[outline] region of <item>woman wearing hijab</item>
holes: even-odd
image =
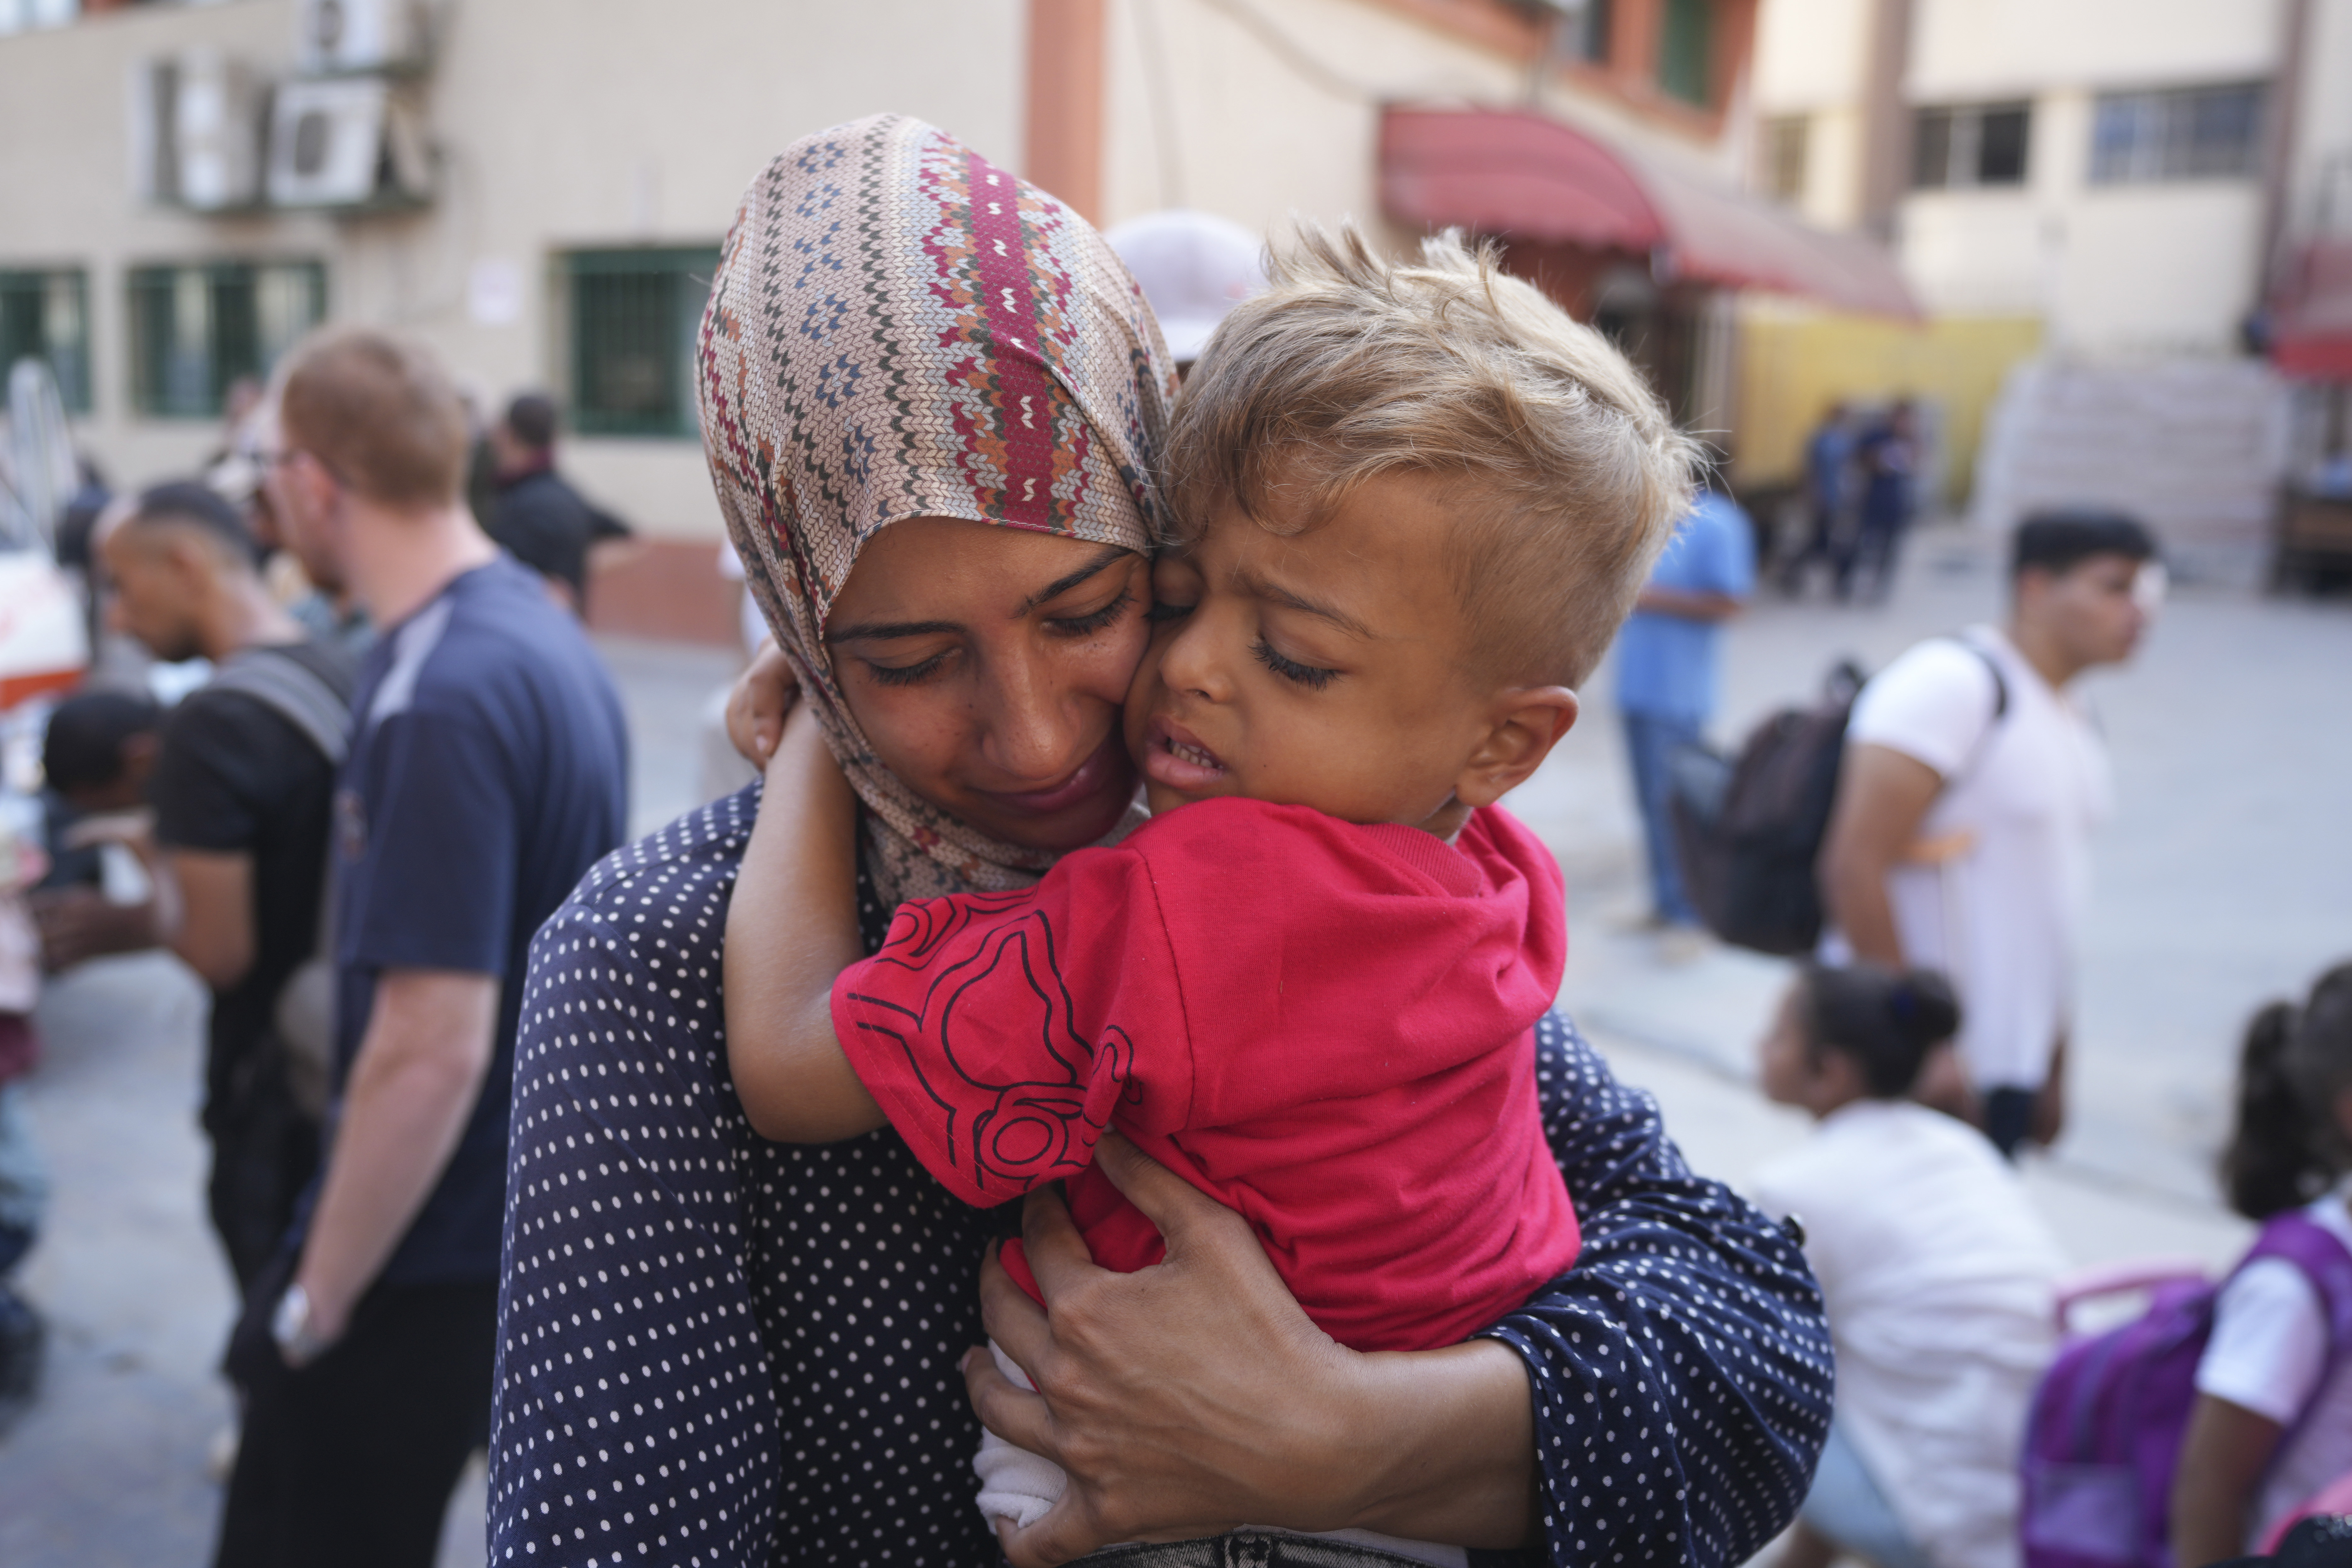
[[[1169,1238],[1169,1262],[1133,1276],[1092,1270],[1055,1199],[1033,1198],[1024,1214],[1032,1262],[1053,1311],[1041,1315],[984,1256],[994,1219],[953,1202],[887,1130],[827,1148],[772,1146],[751,1134],[728,1081],[719,989],[727,900],[760,796],[754,784],[609,858],[540,933],[518,1053],[490,1520],[494,1563],[995,1563],[1000,1552],[973,1504],[974,1397],[1009,1437],[1060,1461],[1072,1479],[1061,1506],[1003,1546],[1017,1563],[1061,1562],[1111,1542],[1275,1526],[1223,1541],[1126,1550],[1121,1563],[1392,1561],[1278,1532],[1355,1526],[1570,1563],[1740,1562],[1792,1516],[1828,1423],[1829,1358],[1817,1295],[1791,1241],[1721,1186],[1690,1176],[1645,1096],[1622,1089],[1564,1017],[1538,1028],[1544,1120],[1585,1229],[1578,1268],[1476,1341],[1421,1355],[1355,1356],[1314,1331],[1237,1216],[1109,1141],[1100,1158]],[[900,899],[1024,885],[1059,854],[1125,830],[1135,784],[1116,721],[1145,636],[1149,554],[1160,525],[1154,468],[1173,381],[1140,291],[1084,220],[927,125],[886,116],[822,132],[781,154],[745,196],[715,281],[699,351],[704,435],[719,498],[757,598],[862,803],[859,919],[870,952]],[[1040,1385],[1019,1394],[978,1359],[964,1358],[992,1331]]]

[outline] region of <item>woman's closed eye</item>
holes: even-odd
[[[1255,658],[1271,671],[1285,679],[1313,690],[1322,690],[1341,672],[1330,668],[1307,665],[1286,658],[1274,647],[1261,636],[1254,644],[1252,650]]]
[[[1087,637],[1103,631],[1118,622],[1134,601],[1132,594],[1123,589],[1117,596],[1099,608],[1082,616],[1048,619],[1045,624],[1057,636],[1075,639]]]
[[[914,664],[896,667],[880,664],[869,659],[861,659],[877,682],[884,686],[901,687],[920,684],[940,672],[954,650],[944,649]]]

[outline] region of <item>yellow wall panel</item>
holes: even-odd
[[[1832,402],[1882,402],[1908,395],[1927,407],[1931,426],[1942,432],[1942,501],[1954,505],[1965,497],[1985,416],[2009,369],[2041,350],[2042,323],[2032,317],[1952,317],[1916,326],[1843,315],[1780,315],[1751,310],[1740,323],[1736,478],[1744,487],[1793,480],[1801,476],[1805,439]]]

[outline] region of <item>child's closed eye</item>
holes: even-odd
[[[1261,637],[1254,643],[1252,651],[1260,662],[1280,678],[1313,690],[1322,690],[1341,672],[1330,668],[1307,665],[1285,657]]]

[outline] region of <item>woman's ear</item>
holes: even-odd
[[[1488,728],[1457,778],[1454,798],[1474,809],[1491,805],[1531,775],[1574,724],[1580,710],[1577,694],[1567,687],[1515,688],[1497,696],[1488,714]]]

